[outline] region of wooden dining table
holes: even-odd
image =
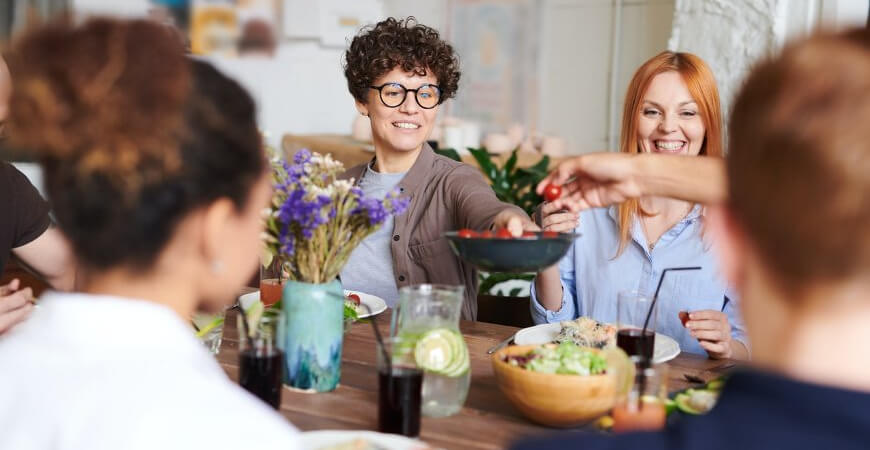
[[[444,418],[423,418],[420,439],[433,446],[448,449],[501,449],[520,438],[557,431],[534,423],[523,417],[500,391],[497,385],[487,350],[506,338],[514,335],[520,328],[481,322],[460,321],[460,329],[468,346],[472,375],[468,396],[463,409],[455,415]],[[280,413],[301,431],[332,429],[377,430],[377,417],[378,387],[376,365],[376,339],[370,323],[358,322],[351,325],[345,335],[342,356],[341,379],[337,389],[328,393],[307,393],[283,386]],[[673,391],[699,385],[686,381],[685,375],[704,380],[713,379],[734,366],[735,360],[712,360],[699,355],[682,353],[669,362],[669,390]],[[238,381],[238,337],[235,313],[230,311],[226,318],[222,342],[217,359],[231,379]],[[389,311],[377,316],[374,321],[384,336],[389,330]]]

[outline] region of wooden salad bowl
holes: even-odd
[[[611,374],[592,375],[588,376],[540,373],[513,366],[504,361],[505,356],[526,354],[539,345],[508,346],[493,354],[491,360],[497,384],[502,392],[520,412],[530,420],[543,425],[554,427],[571,427],[583,424],[604,415],[613,407],[616,397],[617,378]]]

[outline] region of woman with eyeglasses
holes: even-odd
[[[583,234],[560,263],[539,273],[533,284],[531,312],[536,323],[565,321],[584,316],[611,323],[617,321],[617,299],[620,291],[638,291],[647,295],[654,295],[663,270],[669,267],[700,266],[702,270],[670,273],[662,286],[657,304],[657,331],[678,340],[682,351],[707,355],[713,358],[747,358],[747,340],[737,306],[737,299],[722,278],[704,235],[702,207],[696,203],[662,197],[645,196],[626,200],[608,208],[590,209],[581,213],[568,211],[563,200],[546,203],[540,208],[543,230],[579,232]],[[636,72],[627,91],[622,124],[621,151],[628,154],[651,154],[719,158],[722,154],[722,128],[718,92],[712,72],[700,58],[688,53],[663,52],[643,64]]]
[[[371,162],[349,169],[343,176],[356,180],[358,186],[368,195],[382,197],[391,193],[410,198],[410,206],[405,214],[387,222],[380,230],[367,238],[355,249],[341,274],[342,285],[347,289],[356,289],[380,296],[392,307],[398,301],[398,287],[422,283],[463,285],[467,291],[462,313],[464,319],[476,319],[477,275],[473,268],[452,254],[443,232],[465,228],[479,230],[506,228],[516,237],[524,230],[537,228],[520,208],[499,201],[478,169],[436,154],[426,142],[432,130],[440,105],[456,94],[460,75],[458,59],[453,49],[434,29],[417,23],[413,16],[402,20],[390,18],[364,30],[353,39],[345,55],[345,75],[358,112],[370,118],[375,155]]]

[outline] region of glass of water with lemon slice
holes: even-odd
[[[207,313],[199,312],[195,313],[191,319],[196,335],[213,355],[218,355],[222,340],[225,311],[219,313]]]
[[[429,417],[445,417],[460,411],[467,396],[471,375],[468,348],[458,328],[465,288],[461,286],[434,285],[424,284],[400,288],[399,303],[393,313],[391,332],[401,338],[403,348],[393,350],[413,355],[416,365],[424,371],[422,394],[422,413]]]

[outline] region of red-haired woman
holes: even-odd
[[[586,315],[605,322],[616,322],[616,301],[618,292],[628,290],[652,294],[664,268],[679,266],[702,266],[700,271],[670,273],[659,295],[657,331],[677,339],[683,351],[706,354],[714,358],[746,358],[748,354],[746,340],[734,297],[721,278],[715,261],[702,237],[703,208],[695,203],[661,197],[643,197],[627,200],[608,209],[592,209],[579,213],[565,211],[566,205],[560,200],[544,204],[540,210],[544,230],[577,231],[583,234],[560,264],[542,271],[532,285],[532,317],[537,322],[556,322]],[[722,122],[716,82],[710,70],[700,58],[686,53],[663,52],[643,64],[634,75],[626,94],[621,135],[621,152],[717,157],[722,156]],[[680,311],[690,311],[689,320],[684,326],[679,317]]]

